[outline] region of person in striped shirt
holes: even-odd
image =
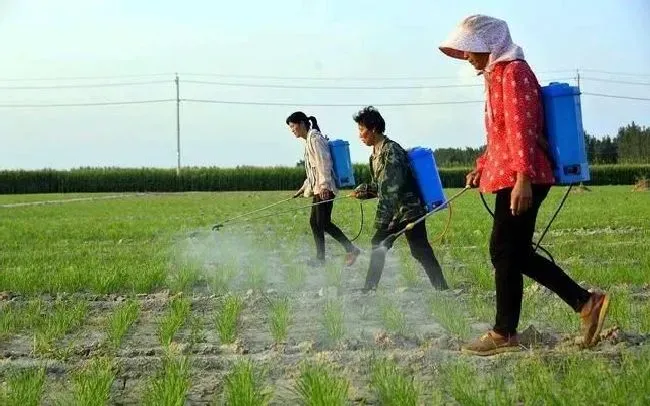
[[[314,204],[311,211],[310,224],[316,247],[316,259],[308,261],[311,266],[321,266],[325,261],[325,232],[333,237],[346,250],[345,265],[352,266],[361,252],[331,220],[331,215],[333,207],[333,200],[338,192],[334,178],[334,170],[327,139],[320,131],[316,118],[312,116],[308,117],[304,112],[298,111],[293,113],[286,119],[286,123],[295,137],[305,141],[304,162],[306,173],[306,178],[301,188],[295,193],[294,197],[311,197]]]

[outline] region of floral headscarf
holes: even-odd
[[[490,72],[494,65],[500,62],[525,59],[522,48],[517,45],[512,41],[508,27],[506,22],[496,18],[483,15],[473,15],[464,19],[445,41],[441,45],[439,49],[448,56],[459,59],[464,59],[464,52],[486,53],[490,53],[488,64],[485,69],[485,72]]]

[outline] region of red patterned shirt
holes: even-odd
[[[489,99],[486,103],[485,123],[487,132],[487,150],[477,161],[477,169],[481,170],[480,187],[481,192],[493,192],[514,186],[517,172],[525,173],[533,184],[551,184],[555,183],[551,165],[537,139],[542,136],[543,122],[543,110],[539,84],[529,65],[523,60],[497,63],[486,78]]]

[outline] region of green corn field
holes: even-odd
[[[205,167],[189,167],[183,168],[179,177],[174,169],[142,168],[82,168],[70,170],[36,170],[0,171],[0,194],[48,193],[142,192],[207,191],[262,191],[298,189],[306,176],[302,167],[247,167],[227,168]],[[642,178],[650,178],[650,165],[638,164],[634,165],[613,165],[591,166],[591,185],[630,185]],[[440,176],[444,187],[463,187],[468,168],[440,168]],[[367,181],[370,176],[368,165],[356,164],[354,170],[357,184]]]

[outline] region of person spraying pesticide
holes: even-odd
[[[544,113],[540,86],[535,75],[526,61],[522,49],[512,42],[506,21],[483,15],[473,15],[463,20],[453,33],[438,47],[444,54],[454,58],[468,61],[485,79],[486,95],[485,122],[487,133],[487,151],[476,161],[476,167],[466,178],[467,186],[478,187],[482,193],[492,193],[496,195],[493,224],[489,246],[491,261],[495,270],[496,300],[496,319],[493,328],[482,336],[462,347],[463,352],[478,355],[490,355],[520,349],[517,332],[523,295],[523,275],[530,277],[556,294],[580,315],[583,332],[583,345],[589,347],[597,342],[609,304],[609,296],[602,292],[584,290],[557,265],[536,253],[531,244],[539,208],[555,182],[552,159],[549,154],[544,128]]]
[[[416,181],[411,171],[407,153],[398,143],[385,136],[385,121],[379,112],[370,105],[354,115],[354,120],[358,125],[360,139],[365,145],[374,148],[369,162],[372,178],[372,183],[359,185],[353,192],[353,196],[359,199],[367,199],[378,197],[375,225],[376,231],[371,241],[373,250],[363,292],[376,290],[384,267],[387,250],[392,247],[393,241],[389,237],[394,233],[405,228],[408,224],[426,214],[422,201],[419,196]],[[432,285],[441,291],[449,288],[427,237],[425,222],[421,221],[405,233],[412,255],[423,267]]]
[[[337,241],[346,250],[345,265],[350,266],[354,264],[361,251],[355,247],[345,234],[331,221],[331,215],[333,208],[333,200],[337,192],[334,176],[333,164],[327,139],[320,131],[316,118],[312,116],[308,117],[305,113],[299,111],[293,113],[286,119],[286,123],[295,137],[305,141],[304,162],[306,173],[306,178],[301,188],[293,195],[294,199],[303,196],[312,198],[314,204],[311,209],[310,224],[316,247],[316,258],[309,261],[310,266],[322,266],[325,261],[325,231]]]

